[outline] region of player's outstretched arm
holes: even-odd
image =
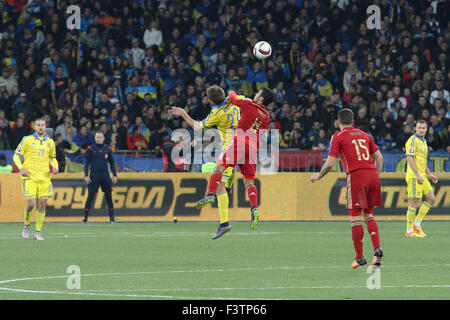
[[[196,121],[191,118],[186,112],[183,108],[177,107],[171,107],[169,110],[169,115],[173,115],[180,116],[187,122],[187,124],[195,130],[200,130],[201,128],[200,124]]]
[[[333,166],[334,163],[336,159],[335,157],[328,156],[328,157],[322,168],[320,172],[312,175],[310,179],[310,180],[313,184],[314,182],[319,180],[329,172]]]
[[[231,91],[229,94],[229,99],[231,104],[238,106],[240,108],[244,107],[246,102],[249,100],[247,99],[242,99],[242,96],[238,96],[235,91]]]

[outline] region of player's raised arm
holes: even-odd
[[[231,103],[232,104],[237,106],[240,108],[244,107],[246,103],[247,101],[249,101],[242,96],[238,96],[235,91],[231,91],[229,94],[229,99]]]
[[[173,115],[180,116],[187,122],[187,124],[195,130],[200,130],[201,128],[200,122],[195,120],[191,118],[183,108],[177,107],[174,106],[169,109],[169,115]]]

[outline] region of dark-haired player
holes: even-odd
[[[234,134],[233,138],[217,162],[216,169],[210,179],[208,192],[207,196],[197,202],[195,206],[199,208],[214,202],[214,196],[219,186],[222,187],[222,174],[227,168],[239,165],[239,168],[244,177],[244,182],[251,206],[251,230],[255,229],[258,224],[259,217],[257,206],[257,190],[254,184],[254,178],[256,171],[257,155],[259,144],[259,129],[267,129],[270,121],[270,116],[264,107],[274,101],[274,94],[272,90],[268,88],[264,88],[255,95],[254,100],[246,99],[238,99],[237,95],[233,90],[229,95],[230,102],[241,109],[241,117]],[[226,222],[220,224],[217,232],[213,239],[216,239],[231,229],[230,223]]]
[[[363,215],[369,233],[372,241],[374,252],[374,256],[372,264],[373,268],[379,267],[382,262],[383,252],[380,247],[379,234],[377,224],[373,216],[373,207],[382,205],[379,177],[382,168],[383,158],[381,153],[370,136],[364,132],[353,127],[354,119],[353,112],[349,109],[342,109],[338,114],[338,121],[340,130],[332,136],[330,150],[328,157],[320,172],[313,175],[310,180],[314,183],[319,180],[329,172],[338,155],[340,156],[342,164],[347,175],[347,207],[349,211],[352,229],[352,235],[356,256],[350,267],[355,268],[367,264],[367,262],[363,255],[363,240],[364,232],[360,216]],[[375,160],[375,165],[372,159],[372,155]]]

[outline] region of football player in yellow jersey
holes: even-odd
[[[46,136],[46,124],[44,119],[39,119],[35,121],[34,130],[36,131],[31,135],[24,137],[15,152],[13,159],[14,162],[19,169],[22,177],[22,186],[26,202],[24,217],[25,225],[21,236],[28,239],[32,213],[37,199],[37,206],[35,236],[32,238],[38,240],[44,240],[40,232],[44,223],[46,206],[48,198],[53,197],[53,190],[50,178],[50,173],[54,174],[58,174],[58,163],[56,160],[56,153],[54,141]],[[22,165],[21,156],[25,159]]]
[[[189,116],[183,108],[176,107],[172,107],[169,112],[173,115],[181,116],[194,130],[198,130],[210,128],[216,126],[219,131],[223,144],[222,148],[224,151],[232,138],[234,129],[236,128],[240,117],[240,109],[236,106],[230,103],[228,97],[226,97],[225,92],[221,87],[214,85],[209,87],[206,91],[207,96],[212,106],[209,115],[202,121],[195,121]],[[222,182],[226,182],[224,189],[221,190],[217,189],[217,198],[221,224],[229,223],[228,215],[229,195],[231,195],[231,190],[235,175],[234,169],[230,166],[223,174]],[[238,98],[242,99],[246,98],[243,96],[238,96]],[[211,204],[216,199],[211,198]]]
[[[405,145],[407,164],[407,171],[406,175],[408,198],[407,221],[407,226],[406,237],[424,237],[427,235],[422,231],[421,223],[423,219],[435,202],[435,197],[433,189],[428,178],[434,183],[438,183],[438,178],[432,174],[427,164],[428,147],[425,139],[425,135],[427,131],[427,123],[423,119],[416,122],[415,133],[409,138]],[[416,217],[416,211],[419,207],[419,211]],[[425,200],[420,204],[422,197]]]

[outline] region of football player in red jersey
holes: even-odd
[[[371,238],[374,250],[374,256],[372,264],[373,269],[379,267],[383,256],[383,252],[380,247],[380,242],[377,224],[373,216],[373,207],[382,205],[381,192],[379,177],[382,168],[383,158],[381,153],[370,136],[364,132],[353,127],[354,119],[353,112],[349,109],[343,109],[338,112],[338,119],[340,130],[332,136],[330,150],[328,157],[320,172],[312,175],[311,182],[318,181],[330,171],[336,158],[340,156],[343,167],[347,175],[347,207],[349,211],[352,229],[352,235],[356,256],[351,266],[354,268],[368,264],[363,255],[363,238],[364,232],[360,216],[362,215],[367,225],[367,228]],[[375,165],[374,163],[371,157],[375,158]]]
[[[215,171],[210,179],[208,192],[207,196],[200,200],[195,205],[196,208],[201,208],[207,204],[214,202],[214,197],[219,185],[223,184],[222,179],[222,173],[229,167],[234,167],[238,164],[240,171],[244,177],[244,182],[251,206],[251,230],[255,229],[258,224],[259,216],[257,206],[257,190],[254,184],[254,177],[256,172],[257,158],[257,154],[259,146],[259,131],[262,129],[267,129],[270,121],[270,115],[266,110],[265,106],[273,102],[275,96],[272,90],[268,88],[264,88],[255,95],[254,100],[246,99],[239,99],[234,91],[230,92],[229,97],[231,104],[238,106],[241,110],[241,117],[232,139],[228,146],[219,157]],[[232,229],[229,222],[220,223],[217,233],[212,239],[216,239]]]

